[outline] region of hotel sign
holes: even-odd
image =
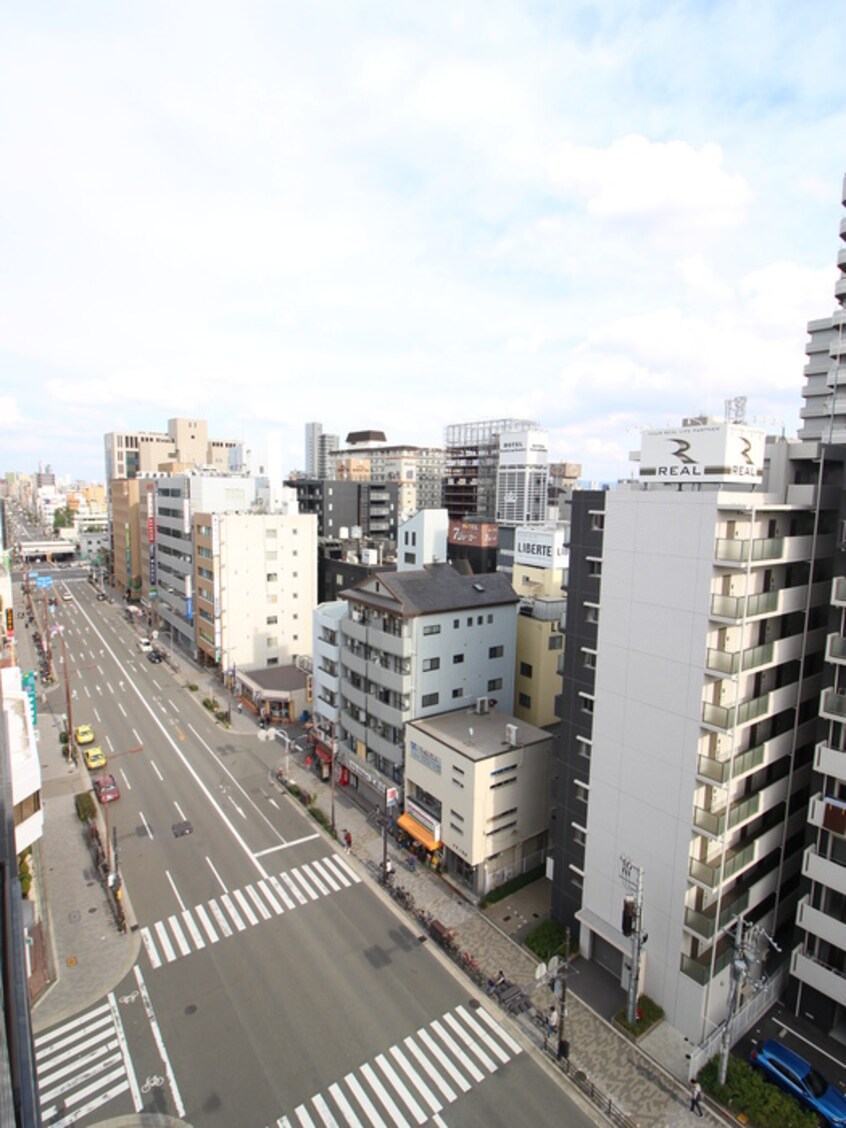
[[[639,474],[640,479],[661,482],[682,482],[737,483],[752,486],[762,483],[763,477],[765,433],[745,426],[723,423],[643,432]]]

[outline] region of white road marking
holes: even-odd
[[[228,894],[221,895],[221,902],[238,930],[243,932],[246,926],[234,906],[231,899]]]
[[[271,913],[257,892],[252,885],[246,885],[246,892],[255,905],[263,920],[271,919]]]
[[[181,1118],[185,1117],[185,1109],[155,1016],[143,976],[137,964],[133,968],[152,1032],[157,1044],[168,1082],[177,1116]]]
[[[218,942],[219,937],[203,905],[197,905],[194,909],[211,943]]]
[[[165,870],[166,876],[171,886],[172,890],[181,910],[185,910],[186,906],[178,891],[175,883],[169,871]]]
[[[142,747],[143,742],[135,729],[133,727],[132,733],[137,745]]]
[[[152,967],[156,969],[162,966],[162,962],[154,943],[151,935],[149,929],[145,927],[140,930],[140,935]]]
[[[471,1087],[464,1077],[455,1067],[445,1054],[442,1048],[437,1045],[425,1029],[420,1029],[417,1035],[432,1055],[443,1067],[450,1076],[452,1080],[465,1094]],[[406,1039],[406,1044],[410,1040]]]
[[[303,905],[307,903],[307,899],[294,882],[290,874],[286,872],[280,876],[300,905]]]
[[[120,1046],[127,1078],[132,1096],[135,1111],[140,1112],[143,1106],[140,1092],[132,1063],[121,1017],[113,992],[109,992],[108,999]]]
[[[159,770],[155,761],[151,760],[149,762],[153,770],[158,777],[159,781],[164,782],[164,778]]]
[[[127,717],[127,714],[121,702],[118,701],[117,703],[120,711],[123,716],[123,717]]]
[[[251,926],[255,926],[258,922],[258,918],[253,911],[243,891],[239,889],[233,891],[233,895],[248,921]]]
[[[318,895],[306,880],[303,874],[295,867],[291,872],[292,874],[303,887],[311,900],[317,900]]]
[[[338,1084],[334,1083],[329,1088],[330,1093],[343,1114],[350,1128],[363,1128],[362,1123],[356,1115],[343,1092]]]
[[[159,921],[154,926],[158,941],[163,951],[165,958],[168,962],[172,962],[177,958],[176,953],[171,942],[164,923],[165,922]]]
[[[489,1072],[492,1073],[496,1071],[497,1067],[496,1063],[478,1046],[474,1042],[470,1035],[461,1025],[453,1014],[445,1014],[444,1019],[457,1036],[467,1047],[471,1052],[475,1054]]]
[[[309,879],[317,888],[320,894],[327,895],[328,891],[327,887],[320,879],[310,863],[303,863],[301,867]]]
[[[367,1120],[367,1124],[374,1128],[386,1128],[385,1123],[378,1115],[375,1108],[362,1087],[353,1073],[349,1073],[344,1079],[349,1088],[352,1090],[353,1094],[365,1113]]]
[[[224,893],[228,891],[226,886],[210,859],[206,856],[206,861],[215,877],[218,881]]]
[[[484,1075],[470,1058],[464,1052],[451,1036],[440,1021],[436,1020],[430,1025],[441,1040],[449,1049],[453,1055],[464,1067],[476,1083],[482,1082]]]
[[[174,799],[174,805],[182,821],[187,821],[186,817],[183,811],[178,803]]]
[[[376,1057],[376,1063],[385,1075],[387,1081],[391,1084],[408,1108],[418,1125],[422,1125],[428,1118],[428,1114],[424,1112],[402,1079],[389,1061],[385,1057],[383,1053]]]
[[[139,809],[139,815],[146,830],[151,841],[154,838],[153,833],[142,812]]]
[[[124,770],[122,768],[118,770],[120,770],[120,774],[123,779],[125,785],[128,790],[132,790],[131,784]]]
[[[440,1112],[443,1106],[432,1091],[426,1084],[414,1068],[400,1047],[395,1045],[391,1048],[390,1052],[409,1080],[415,1087],[422,1098],[428,1105],[433,1113]]]
[[[233,935],[232,929],[222,910],[213,898],[209,903],[209,907],[225,938]]]
[[[182,956],[190,955],[192,950],[179,923],[178,919],[175,915],[171,915],[167,919]]]

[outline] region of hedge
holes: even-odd
[[[721,1086],[718,1080],[719,1059],[715,1057],[702,1070],[699,1079],[704,1091],[722,1105],[728,1108],[735,1117],[745,1116],[749,1128],[818,1128],[818,1116],[806,1111],[793,1099],[770,1083],[747,1062],[739,1058],[729,1056],[726,1084]]]

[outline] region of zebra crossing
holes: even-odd
[[[107,1001],[34,1039],[42,1120],[50,1128],[66,1128],[130,1089],[135,1096],[138,1087],[131,1065],[122,1024],[113,995],[109,995]]]
[[[340,855],[334,854],[301,865],[233,891],[224,893],[192,908],[183,910],[140,930],[140,935],[151,966],[154,970],[263,922],[306,905],[359,883],[361,879]]]
[[[296,1108],[290,1116],[284,1116],[276,1121],[277,1128],[314,1128],[318,1125],[335,1128],[341,1124],[353,1128],[411,1128],[437,1117],[445,1108],[519,1054],[522,1048],[483,1007],[473,1008],[459,1005],[361,1066]]]

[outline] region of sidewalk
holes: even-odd
[[[105,892],[100,882],[75,806],[75,795],[90,788],[85,767],[68,765],[59,738],[61,710],[54,716],[39,705],[39,755],[41,764],[44,813],[44,832],[40,845],[36,875],[41,909],[46,923],[46,969],[36,969],[49,984],[37,997],[32,1008],[33,1032],[38,1032],[98,1001],[124,977],[137,959],[141,941],[138,932],[134,931],[130,900],[125,889],[123,902],[128,924],[127,933],[119,933]],[[106,834],[101,820],[101,836]]]

